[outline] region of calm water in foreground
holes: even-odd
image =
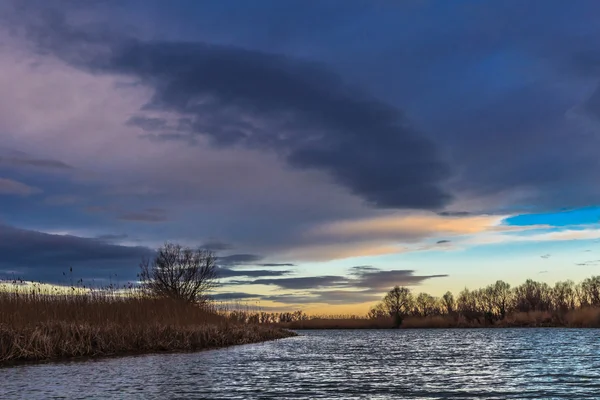
[[[392,398],[455,399],[556,398],[600,398],[600,330],[532,329],[499,329],[495,330],[411,330],[377,331],[301,331],[301,336],[280,341],[191,354],[152,355],[91,361],[22,366],[0,369],[0,399],[96,398],[144,399],[194,398],[198,399],[303,398],[383,399]]]

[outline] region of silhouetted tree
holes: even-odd
[[[515,288],[515,306],[517,310],[522,312],[539,311],[548,311],[551,307],[551,289],[548,284],[538,282],[528,279],[525,283]]]
[[[581,288],[584,295],[586,299],[586,303],[587,303],[591,306],[600,306],[600,276],[595,276],[585,279],[581,284]]]
[[[383,318],[387,316],[389,316],[389,314],[385,307],[382,303],[378,303],[370,309],[367,315],[368,319],[376,319]]]
[[[442,302],[444,310],[444,312],[448,314],[448,315],[452,315],[455,311],[455,302],[453,294],[449,291],[442,296]]]
[[[417,297],[415,301],[415,308],[416,314],[425,317],[438,314],[440,313],[440,309],[437,298],[426,293],[420,293]]]
[[[574,282],[570,280],[559,282],[557,281],[552,291],[552,304],[553,308],[557,311],[564,312],[575,309],[577,300],[577,294]]]
[[[196,250],[173,243],[167,243],[158,250],[152,259],[143,259],[140,265],[140,272],[139,276],[143,292],[153,296],[170,298],[190,302],[205,301],[207,292],[217,285],[217,273],[216,258],[213,252],[200,249]]]
[[[512,301],[512,294],[511,289],[509,284],[503,281],[499,280],[491,287],[492,304],[494,308],[492,312],[501,320],[505,318],[507,312],[511,305]]]
[[[395,286],[394,288],[387,293],[383,300],[383,304],[389,315],[393,317],[396,326],[401,326],[404,317],[410,313],[413,305],[413,298],[409,289],[404,287]]]
[[[469,321],[477,320],[479,323],[480,314],[478,304],[477,293],[470,291],[467,287],[464,290],[460,292],[457,301],[457,309],[460,314],[465,317],[466,320]]]

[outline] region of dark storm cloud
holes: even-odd
[[[252,299],[259,298],[262,296],[260,295],[241,292],[228,292],[226,293],[222,293],[214,294],[210,295],[211,298],[218,301],[227,301],[233,300]]]
[[[439,240],[435,243],[438,244],[446,244],[452,242],[449,240]]]
[[[596,203],[600,193],[593,184],[599,172],[594,150],[600,143],[598,135],[580,135],[581,130],[565,117],[571,110],[596,120],[600,95],[594,89],[600,74],[600,36],[595,17],[600,8],[597,1],[579,2],[565,6],[563,2],[496,2],[492,5],[473,2],[388,7],[384,10],[352,1],[341,11],[330,5],[294,3],[286,7],[249,7],[235,1],[218,7],[188,2],[182,7],[165,7],[159,2],[144,2],[146,17],[137,12],[140,2],[128,2],[116,12],[109,2],[98,15],[113,23],[115,14],[123,11],[137,28],[148,26],[146,18],[162,18],[161,32],[169,32],[168,25],[189,21],[207,29],[193,30],[185,43],[172,34],[173,41],[143,41],[126,36],[120,23],[105,24],[65,17],[71,11],[89,8],[89,3],[54,3],[38,1],[14,1],[12,18],[24,28],[43,52],[56,54],[74,65],[96,72],[126,74],[156,90],[146,109],[173,111],[180,116],[174,122],[148,115],[143,110],[128,121],[156,140],[184,140],[192,144],[199,134],[206,135],[218,146],[243,146],[279,152],[293,167],[327,170],[336,180],[372,203],[384,207],[440,208],[450,200],[442,184],[450,172],[459,172],[447,190],[459,194],[493,196],[512,191],[528,193],[527,204],[482,205],[472,212],[494,212],[538,208],[574,207]],[[299,60],[289,56],[242,48],[251,42],[256,49],[311,49],[303,55],[326,61],[330,67]],[[401,105],[427,129],[433,144],[408,125],[395,105]],[[372,98],[343,83],[352,76],[389,103]],[[225,37],[242,44],[237,47],[194,42]],[[232,16],[221,18],[228,7],[245,10]],[[450,167],[438,157],[439,148],[451,159]],[[462,215],[451,211],[440,215]],[[144,37],[163,36],[152,32]]]
[[[465,211],[444,211],[436,213],[441,216],[458,217],[465,217],[473,215],[472,213]]]
[[[414,270],[384,270],[370,271],[366,270],[357,274],[356,278],[351,281],[351,286],[354,287],[368,289],[374,292],[386,291],[397,285],[400,286],[411,286],[420,284],[427,279],[436,278],[449,277],[445,274],[431,275],[414,275]]]
[[[152,255],[152,251],[144,247],[129,247],[110,244],[102,240],[66,235],[57,235],[28,230],[18,229],[0,224],[0,271],[13,271],[23,279],[40,280],[47,282],[61,282],[62,273],[73,267],[73,277],[87,279],[103,279],[116,274],[122,279],[135,279],[140,259]]]
[[[346,286],[348,282],[347,278],[340,276],[316,276],[312,277],[299,277],[291,278],[269,279],[258,279],[250,281],[238,281],[237,284],[266,285],[272,285],[284,289],[292,289],[294,290],[309,289]]]
[[[179,133],[192,135],[207,134],[217,146],[245,146],[276,151],[285,156],[290,164],[299,168],[317,168],[331,173],[339,182],[377,206],[390,207],[437,208],[446,204],[450,197],[440,188],[448,174],[447,167],[440,159],[435,146],[409,125],[399,110],[344,85],[340,78],[323,66],[278,55],[232,47],[218,46],[200,43],[154,42],[131,42],[117,46],[104,68],[107,72],[132,74],[156,90],[147,108],[174,111],[191,117],[191,126]],[[162,121],[146,121],[142,124],[153,131],[162,126]],[[250,116],[249,120],[240,119],[240,114]]]
[[[50,51],[76,66],[98,72],[130,75],[154,89],[154,95],[144,109],[176,112],[182,116],[178,125],[168,128],[166,120],[145,116],[143,111],[128,122],[140,127],[156,139],[182,139],[189,142],[195,135],[207,135],[216,146],[239,146],[278,152],[292,166],[303,169],[318,169],[328,173],[339,182],[377,207],[434,209],[442,207],[450,201],[450,195],[441,187],[449,174],[449,166],[442,160],[436,145],[411,126],[399,109],[346,84],[334,71],[319,63],[300,60],[280,54],[274,54],[232,46],[224,46],[198,42],[178,42],[142,41],[100,29],[84,29],[70,25],[61,11],[51,9],[28,25],[28,31],[43,51]]]
[[[292,267],[296,266],[296,264],[290,263],[266,263],[262,264],[259,264],[259,266],[266,267]]]
[[[266,279],[260,279],[245,281],[237,281],[231,282],[232,284],[263,285],[276,286],[282,289],[295,290],[303,290],[333,288],[348,288],[363,289],[365,293],[373,294],[388,290],[396,285],[403,286],[411,286],[418,285],[428,279],[449,276],[444,274],[436,275],[414,275],[414,271],[410,270],[382,270],[371,267],[359,266],[351,269],[350,276],[323,276],[301,277]]]

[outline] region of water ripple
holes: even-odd
[[[600,398],[600,330],[534,329],[468,330],[305,331],[298,337],[278,341],[199,353],[139,356],[92,361],[29,365],[0,369],[0,399],[92,399],[96,398],[145,399],[393,399],[401,398],[412,399],[589,399]]]

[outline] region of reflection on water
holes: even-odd
[[[458,399],[553,398],[600,398],[600,330],[532,329],[476,330],[311,331],[301,331],[301,336],[280,341],[191,354],[154,355],[57,364],[31,365],[0,369],[0,399],[46,399],[53,398],[86,399],[92,398],[145,399],[193,398],[198,399],[339,398],[350,399],[422,398],[433,399],[454,398]]]

